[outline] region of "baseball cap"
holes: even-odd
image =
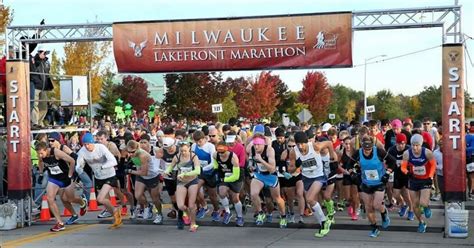
[[[322,127],[321,131],[324,132],[326,132],[333,126],[329,123],[325,123]]]
[[[53,139],[57,141],[61,141],[61,136],[58,132],[54,132],[49,134],[49,139]]]
[[[236,135],[227,135],[225,141],[227,143],[234,143],[236,139]]]
[[[173,138],[169,137],[164,137],[163,140],[163,147],[166,148],[173,146],[175,144],[175,140]]]
[[[399,119],[395,119],[393,120],[392,120],[391,124],[392,128],[401,128],[402,126],[402,124],[400,120]]]
[[[265,132],[265,128],[264,126],[260,124],[261,125],[256,125],[254,128],[253,133],[256,134],[258,133],[263,135]]]
[[[400,133],[396,135],[396,143],[399,144],[403,142],[407,143],[405,142],[407,142],[407,138],[405,134],[401,133]]]
[[[90,144],[95,143],[95,140],[92,134],[88,132],[89,133],[85,133],[82,138],[82,143],[85,144]]]
[[[362,147],[367,149],[373,147],[374,144],[371,138],[369,137],[364,137],[362,140]]]
[[[51,52],[48,50],[47,50],[45,46],[41,45],[40,44],[37,48],[38,53],[44,52],[45,55],[47,55]]]
[[[413,124],[412,119],[410,118],[405,118],[403,122],[404,123],[408,123]]]

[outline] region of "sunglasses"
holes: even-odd
[[[135,150],[131,151],[128,151],[128,153],[133,154],[137,151]]]
[[[218,136],[216,135],[207,135],[212,138]]]
[[[51,142],[55,142],[55,140],[54,139],[50,139],[47,141]]]
[[[293,148],[297,145],[288,145],[289,148]]]
[[[432,123],[427,122],[425,123],[422,124],[424,125],[430,125]]]

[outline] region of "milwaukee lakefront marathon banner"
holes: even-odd
[[[119,72],[172,72],[205,71],[247,70],[270,69],[352,67],[352,13],[348,12],[330,13],[232,18],[160,21],[113,23],[113,37],[114,53]]]

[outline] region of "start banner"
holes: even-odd
[[[347,12],[329,13],[231,18],[160,21],[132,22],[113,23],[113,36],[114,54],[119,72],[180,72],[203,71],[250,70],[270,69],[352,67],[352,12]]]

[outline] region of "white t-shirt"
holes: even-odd
[[[86,163],[90,166],[94,173],[95,178],[100,179],[106,179],[112,177],[116,175],[115,168],[114,168],[117,164],[116,160],[112,153],[102,144],[94,144],[94,150],[91,152],[88,151],[85,146],[80,149],[78,153],[78,157],[76,163],[76,173],[81,174]]]
[[[442,176],[443,176],[443,156],[439,148],[433,152],[434,157],[436,161],[436,171],[437,175]]]
[[[308,147],[309,151],[306,155],[302,155],[297,146],[295,148],[296,160],[300,159],[302,163],[301,168],[302,166],[302,175],[308,178],[315,178],[319,177],[324,176],[323,165],[322,159],[320,153],[318,153],[314,150],[312,142],[308,142]]]

